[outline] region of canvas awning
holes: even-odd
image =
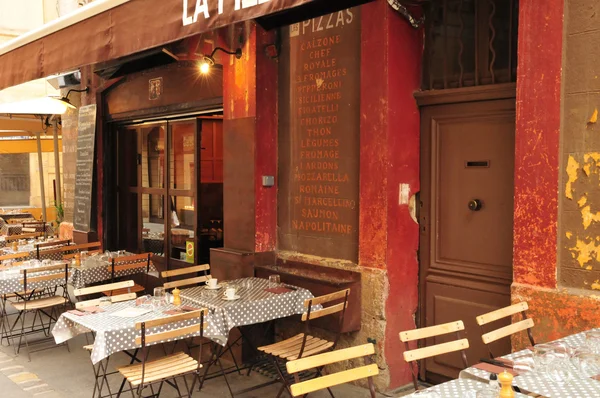
[[[280,13],[292,8],[322,2],[326,4],[332,1],[313,0],[107,0],[97,0],[74,12],[15,39],[0,47],[0,89],[87,65],[113,60],[238,22],[262,17],[276,13]],[[343,9],[346,2],[340,1],[338,7]]]

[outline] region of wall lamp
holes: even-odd
[[[90,88],[86,86],[84,89],[70,89],[65,96],[57,100],[64,102],[65,103],[66,103],[68,107],[72,109],[76,109],[77,108],[73,105],[72,105],[68,97],[72,93],[70,92],[85,93],[83,92],[88,93]]]
[[[211,67],[215,65],[214,55],[217,51],[221,51],[225,53],[230,55],[234,55],[237,59],[241,59],[242,55],[242,49],[238,48],[234,51],[230,51],[221,47],[215,47],[210,56],[204,55],[202,60],[199,66],[200,72],[203,74],[209,74]]]

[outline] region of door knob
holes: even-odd
[[[482,201],[478,199],[474,199],[470,201],[469,201],[468,205],[469,209],[473,211],[477,211],[481,210],[482,206]]]

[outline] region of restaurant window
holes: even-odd
[[[133,252],[151,252],[156,260],[163,263],[163,269],[176,268],[187,265],[208,262],[210,247],[222,247],[223,238],[222,223],[223,216],[222,153],[222,117],[213,117],[209,119],[196,118],[136,124],[118,127],[119,218],[120,222],[118,244]],[[207,144],[210,148],[210,153],[205,152]]]

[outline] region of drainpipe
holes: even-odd
[[[60,162],[59,150],[58,139],[58,121],[56,116],[53,122],[54,128],[54,154],[55,164],[56,192],[56,204],[58,208],[62,203],[61,183]]]

